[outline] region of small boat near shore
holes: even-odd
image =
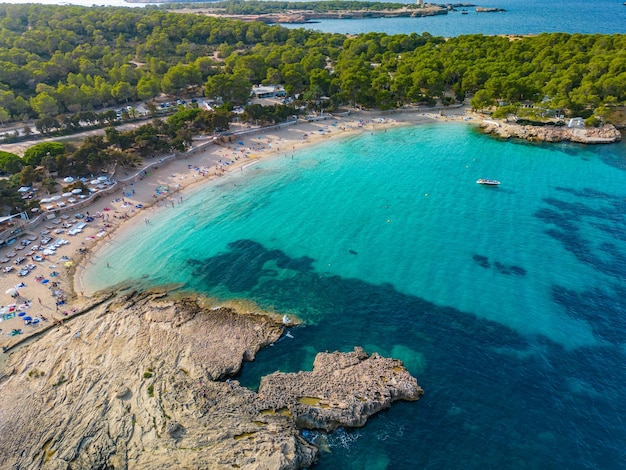
[[[500,181],[495,180],[491,179],[483,179],[481,178],[476,181],[477,184],[493,186],[496,186],[501,184]]]

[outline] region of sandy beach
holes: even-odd
[[[239,171],[245,173],[247,167],[262,159],[286,155],[322,141],[358,133],[379,131],[390,127],[432,122],[458,121],[469,120],[479,122],[478,118],[471,116],[467,108],[392,113],[360,112],[313,121],[300,120],[295,124],[279,128],[262,128],[253,133],[234,135],[234,141],[206,145],[207,138],[196,141],[191,151],[144,171],[142,178],[131,183],[121,183],[136,172],[116,173],[113,178],[119,181],[117,191],[102,196],[88,206],[74,211],[94,219],[87,223],[74,217],[75,212],[68,212],[58,219],[42,221],[34,227],[28,227],[26,233],[13,244],[0,249],[0,315],[0,347],[10,348],[28,337],[56,324],[61,323],[80,313],[82,306],[89,302],[88,289],[82,285],[81,273],[102,245],[110,243],[119,229],[128,230],[138,224],[147,224],[153,212],[184,203],[185,191],[199,184],[207,184],[228,172]],[[80,223],[86,223],[81,233],[73,235],[68,233]],[[20,276],[19,272],[26,265],[32,266],[29,275]],[[161,161],[157,155],[153,161],[147,160],[145,165]]]

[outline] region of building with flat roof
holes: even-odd
[[[284,88],[280,85],[276,85],[262,86],[261,85],[252,87],[252,92],[253,98],[258,99],[273,98],[282,97],[286,96],[286,92]]]

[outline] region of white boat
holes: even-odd
[[[481,178],[476,181],[477,184],[486,185],[490,185],[494,186],[502,184],[499,181],[491,179],[483,179]]]

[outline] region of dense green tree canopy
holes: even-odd
[[[23,158],[25,164],[33,166],[37,166],[41,164],[44,157],[49,156],[55,157],[64,154],[66,150],[65,145],[59,142],[42,142],[29,147],[25,152]]]
[[[161,92],[175,97],[204,92],[206,96],[235,104],[246,105],[253,84],[282,84],[288,92],[315,103],[322,96],[329,96],[331,105],[350,104],[388,108],[411,102],[432,104],[479,94],[477,101],[507,105],[529,102],[571,114],[592,114],[594,110],[621,105],[626,101],[626,36],[553,33],[529,37],[460,36],[447,40],[427,34],[393,35],[370,33],[350,37],[304,30],[197,15],[173,13],[160,8],[108,8],[22,4],[0,4],[0,121],[24,119],[29,116],[39,119],[37,128],[45,132],[82,125],[87,121],[79,118],[57,119],[58,114],[75,115],[129,102],[156,98]],[[232,2],[228,8],[245,9],[264,7],[260,3]],[[111,123],[116,117],[101,113],[90,122]],[[271,8],[289,8],[286,3]]]
[[[11,174],[18,173],[22,168],[24,164],[22,159],[19,156],[9,152],[0,151],[0,173],[7,174]]]

